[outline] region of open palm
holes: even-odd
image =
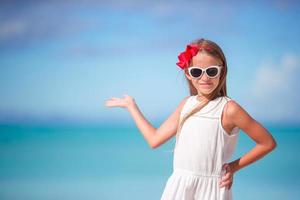
[[[124,94],[124,98],[121,98],[113,97],[109,99],[105,102],[105,105],[108,107],[120,107],[127,108],[131,105],[134,104],[134,98],[133,98],[130,96],[126,94]]]

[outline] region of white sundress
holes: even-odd
[[[188,118],[183,125],[179,137],[178,143],[174,151],[173,168],[173,172],[166,184],[160,200],[232,200],[232,188],[228,189],[226,186],[221,188],[219,186],[220,179],[226,173],[222,168],[223,164],[228,162],[234,152],[236,145],[240,129],[236,126],[229,135],[222,126],[221,123],[221,117],[224,106],[231,98],[223,96],[210,101],[210,102],[199,111]],[[200,103],[197,98],[197,94],[188,98],[181,112],[180,117],[181,118],[198,104]]]

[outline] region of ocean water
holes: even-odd
[[[85,125],[0,125],[0,200],[7,200],[101,200],[113,200],[117,199],[128,200],[154,200],[160,198],[167,180],[172,172],[172,150],[175,142],[174,138],[158,148],[153,150],[148,145],[136,127],[126,127],[118,125],[101,125],[97,126]],[[278,145],[276,149],[262,159],[242,169],[235,174],[233,186],[233,195],[236,200],[270,199],[275,200],[300,199],[300,153],[300,125],[277,125],[265,126],[275,138]],[[240,132],[237,148],[232,160],[237,159],[256,145],[244,132]]]

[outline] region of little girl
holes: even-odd
[[[141,133],[149,144],[151,148],[155,148],[169,140],[172,136],[176,135],[176,142],[174,150],[173,171],[166,184],[162,195],[161,200],[232,200],[232,192],[231,188],[233,180],[234,173],[261,158],[273,150],[276,146],[276,142],[269,132],[258,122],[254,119],[235,101],[227,96],[226,82],[227,68],[227,63],[222,50],[217,44],[209,40],[203,39],[198,39],[187,45],[186,50],[178,56],[179,62],[176,63],[183,71],[188,83],[191,96],[184,97],[176,109],[164,123],[158,128],[153,127],[145,118],[139,109],[133,98],[125,94],[123,98],[112,98],[106,101],[106,106],[111,107],[123,107],[128,109]],[[231,162],[228,162],[234,152],[240,128],[257,144],[253,149],[238,159]]]

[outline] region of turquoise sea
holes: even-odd
[[[152,200],[159,199],[169,176],[172,172],[172,149],[175,142],[173,138],[162,146],[154,150],[149,147],[136,127],[132,126],[109,125],[0,125],[0,200],[110,200],[141,200]],[[275,200],[300,199],[300,142],[300,125],[277,125],[264,125],[276,139],[278,145],[275,150],[262,159],[242,169],[235,174],[233,188],[234,199],[253,200],[265,199]],[[244,132],[240,132],[237,149],[232,159],[236,159],[251,149],[255,144]]]

